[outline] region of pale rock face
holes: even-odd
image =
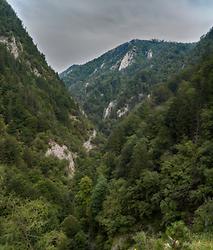
[[[87,117],[87,115],[84,110],[80,107],[80,110],[82,114],[86,117]]]
[[[141,100],[144,96],[144,93],[141,93],[138,95]]]
[[[63,145],[62,146],[58,144],[54,141],[50,141],[49,144],[49,148],[46,153],[46,156],[53,156],[59,159],[60,160],[67,160],[69,162],[68,169],[69,176],[73,177],[75,170],[75,164],[74,160],[76,157],[76,155],[68,150],[67,146]]]
[[[43,76],[42,75],[38,70],[37,68],[33,68],[30,62],[31,61],[26,61],[27,66],[31,69],[30,70],[35,76],[39,77]],[[44,76],[42,77],[45,79],[46,79]]]
[[[2,43],[6,45],[8,50],[14,57],[16,60],[19,56],[19,50],[23,51],[22,45],[19,43],[17,46],[17,42],[14,36],[11,38],[5,37],[1,36],[3,37],[0,37],[0,43]],[[20,50],[18,47],[19,44]]]
[[[120,108],[117,112],[117,116],[120,118],[126,114],[127,112],[128,114],[129,108],[128,104],[126,104],[126,106],[121,109]]]
[[[98,69],[96,68],[91,75],[93,75],[97,73],[98,71]]]
[[[96,147],[92,144],[92,140],[96,138],[97,132],[96,130],[93,130],[93,132],[91,136],[89,138],[83,145],[83,146],[87,152],[89,152]]]
[[[134,60],[134,58],[135,52],[133,51],[129,51],[123,58],[120,64],[119,71],[120,71],[127,68],[128,67],[133,64]]]
[[[111,69],[109,70],[117,70],[119,68],[119,64],[117,63],[115,64],[109,68]]]
[[[34,75],[38,77],[41,77],[41,75],[38,70],[39,69],[35,68],[33,70]]]
[[[120,65],[120,61],[119,60],[116,64],[112,65],[113,66],[109,69],[111,70],[115,70],[119,69]]]
[[[8,38],[1,36],[0,39],[0,43],[7,44],[8,42]]]
[[[105,65],[105,63],[104,63],[100,66],[101,70]]]
[[[12,38],[2,37],[0,37],[0,43],[5,44],[8,50],[14,57],[16,60],[19,56],[19,50],[15,37],[13,36]],[[20,43],[19,46],[22,52],[23,49]]]
[[[78,121],[78,117],[71,114],[70,113],[69,118],[74,121]]]
[[[105,110],[104,114],[103,118],[104,116],[104,119],[107,119],[110,115],[112,111],[116,104],[116,102],[115,101],[111,101],[108,106]]]
[[[147,57],[149,60],[152,59],[153,55],[153,53],[151,49],[150,49],[147,54]]]

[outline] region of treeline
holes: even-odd
[[[190,237],[186,240],[183,236],[190,232],[195,233],[208,233],[212,236],[213,224],[212,212],[213,208],[213,171],[212,167],[213,151],[213,54],[212,29],[201,41],[198,46],[209,52],[201,55],[194,52],[197,57],[197,65],[191,65],[180,74],[165,84],[156,85],[152,90],[152,94],[137,107],[129,116],[119,123],[110,136],[106,146],[99,155],[94,154],[88,162],[82,163],[82,167],[76,177],[78,185],[77,194],[77,202],[75,203],[76,217],[86,229],[87,234],[91,237],[97,249],[110,249],[112,245],[126,249],[141,240],[141,245],[138,249],[167,249],[162,242],[162,238],[158,242],[157,237],[166,237],[172,249],[189,249]],[[171,238],[175,238],[179,240],[179,247],[170,242]],[[155,246],[147,235],[155,235]],[[149,245],[143,248],[144,241]],[[209,245],[200,249],[209,249]],[[93,171],[97,167],[96,173]],[[166,236],[162,233],[166,231]]]
[[[71,67],[60,76],[69,88],[71,93],[81,105],[90,118],[99,129],[99,130],[108,135],[116,123],[119,118],[117,112],[127,106],[130,112],[149,92],[151,87],[156,84],[167,81],[172,74],[180,72],[185,66],[188,56],[196,44],[178,43],[153,40],[151,41],[141,40],[134,40],[127,43],[123,44],[112,50],[104,54],[100,57],[83,65],[75,65]],[[119,67],[123,58],[128,54],[132,54],[133,59],[129,66],[123,70],[119,71]],[[105,110],[113,100],[115,106],[107,119],[103,119]],[[152,53],[152,57],[148,58],[148,52]]]
[[[54,157],[46,156],[50,141],[55,141],[61,145],[66,145],[69,150],[76,153],[81,157],[85,154],[82,146],[88,135],[88,131],[91,125],[82,115],[77,105],[70,96],[63,83],[52,69],[46,64],[44,56],[40,54],[13,11],[6,1],[0,0],[0,119],[0,249],[8,250],[39,249],[69,249],[70,240],[65,232],[63,221],[70,215],[73,206],[72,202],[73,198],[72,184],[67,173],[67,161],[61,161]],[[16,59],[11,50],[11,43],[17,47],[18,56]]]

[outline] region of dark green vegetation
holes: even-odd
[[[118,119],[134,108],[136,104],[144,99],[150,92],[150,87],[157,83],[164,82],[173,74],[179,72],[185,65],[187,56],[196,44],[186,44],[154,40],[150,41],[137,40],[133,40],[124,44],[106,53],[100,57],[83,65],[74,65],[60,75],[72,93],[83,108],[86,113],[103,132],[109,133],[111,126]],[[110,102],[112,106],[106,116],[106,110]]]
[[[46,64],[44,56],[40,54],[29,36],[23,28],[21,23],[12,10],[5,1],[0,1],[0,9],[1,13],[0,18],[0,112],[3,119],[7,126],[7,131],[28,145],[34,141],[39,133],[48,132],[56,136],[67,138],[67,143],[75,148],[86,135],[85,124],[77,106],[68,94],[63,84],[59,79],[55,72]],[[77,116],[78,122],[72,120],[69,116]]]
[[[0,249],[13,249],[17,250],[36,249],[53,249],[53,245],[59,249],[67,244],[67,236],[63,232],[60,225],[70,213],[72,205],[72,197],[70,179],[67,172],[67,162],[58,160],[52,157],[44,157],[51,139],[62,145],[66,145],[68,149],[81,155],[85,154],[82,145],[88,136],[87,132],[89,125],[70,96],[65,87],[53,70],[46,64],[44,56],[40,54],[13,11],[5,0],[0,0],[0,219]]]
[[[185,67],[175,76],[163,75],[149,86],[150,96],[144,96],[139,104],[123,119],[117,123],[106,143],[100,143],[100,138],[95,139],[100,145],[88,155],[82,147],[83,143],[87,138],[91,125],[83,116],[58,77],[46,64],[44,57],[40,54],[10,7],[4,0],[0,0],[0,143],[0,250],[99,250],[122,249],[153,250],[176,249],[209,250],[213,248],[212,236],[213,230],[213,161],[213,29],[204,37],[190,53],[190,60],[184,59]],[[62,161],[47,155],[48,143],[53,142],[67,146],[66,150],[77,154],[75,173],[73,179],[68,175],[66,159]],[[183,65],[183,56],[176,58],[176,65]],[[134,69],[131,76],[134,84]],[[136,72],[139,78],[144,73]],[[123,71],[123,77],[127,74]]]
[[[135,244],[137,249],[166,249],[166,246],[175,249],[198,249],[193,241],[192,232],[200,233],[205,232],[212,236],[213,224],[212,212],[213,208],[213,171],[212,167],[213,161],[213,52],[213,29],[199,43],[192,53],[187,67],[179,74],[163,84],[157,84],[152,88],[150,97],[148,97],[117,125],[111,134],[103,151],[93,156],[83,164],[80,173],[76,174],[75,178],[79,188],[77,195],[81,197],[81,203],[76,203],[76,209],[81,212],[77,216],[95,242],[97,249],[111,249],[112,244],[117,249],[127,249]],[[212,243],[206,243],[202,249],[208,249],[212,248]],[[94,172],[94,166],[97,166],[96,176]],[[165,235],[161,232],[167,231]],[[100,155],[102,159],[100,164]]]

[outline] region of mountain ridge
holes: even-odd
[[[105,112],[111,103],[116,101],[117,104],[112,109],[107,119],[110,123],[119,118],[128,105],[130,110],[147,94],[150,86],[166,80],[171,75],[176,73],[181,70],[184,66],[187,54],[194,48],[195,44],[168,42],[156,40],[144,40],[134,39],[119,46],[105,53],[99,57],[83,65],[73,65],[61,74],[60,77],[65,83],[70,90],[75,99],[79,102],[86,113],[93,122],[100,125],[99,127],[105,126],[103,121],[106,120]],[[131,100],[125,103],[125,99]]]
[[[4,0],[0,0],[0,249],[9,250],[74,250],[161,249],[211,249],[213,244],[212,236],[213,228],[213,106],[213,29],[194,48],[182,47],[178,45],[153,42],[151,49],[144,41],[143,46],[119,48],[113,59],[110,53],[107,63],[108,69],[116,64],[115,68],[100,75],[97,71],[90,77],[90,81],[77,81],[84,99],[89,116],[99,110],[94,120],[101,119],[111,136],[102,138],[88,119],[83,115],[79,105],[74,101],[65,85],[47,64],[43,55],[39,52],[12,9]],[[72,76],[85,78],[97,69],[97,65],[91,65],[95,67],[84,69]],[[99,68],[104,63],[100,61]]]
[[[86,65],[91,64],[99,60],[104,58],[109,54],[111,54],[117,50],[119,50],[127,47],[130,45],[134,45],[138,43],[145,42],[150,42],[148,43],[156,42],[160,42],[171,44],[181,44],[190,45],[194,45],[198,42],[184,42],[168,41],[156,39],[132,39],[132,40],[125,42],[113,48],[108,50],[109,51],[104,52],[100,55],[83,63],[78,64],[74,64],[69,67],[61,72],[59,74],[62,79],[66,73],[66,71],[69,71],[73,69],[73,68],[82,67]]]
[[[168,43],[179,44],[197,44],[197,42],[179,42],[171,40],[157,39],[158,38],[148,39],[143,39],[136,38],[132,39],[123,43],[121,43],[114,47],[102,53],[98,53],[100,54],[84,62],[80,63],[75,63],[60,72],[59,71],[59,75],[61,75],[65,72],[68,71],[74,67],[84,66],[85,65],[99,59],[99,58],[103,57],[107,54],[114,51],[116,49],[122,46],[128,45],[129,44],[133,44],[139,42],[150,42],[155,41]]]
[[[151,95],[145,98],[125,117],[121,121],[117,121],[109,136],[104,149],[101,154],[102,162],[99,166],[96,184],[92,198],[92,210],[94,214],[97,249],[105,247],[109,249],[176,249],[212,249],[213,240],[197,240],[192,234],[209,235],[209,239],[212,238],[212,214],[213,208],[212,193],[213,125],[213,29],[206,36],[202,38],[193,51],[187,67],[182,71],[167,81],[151,87]],[[90,179],[93,177],[93,169],[91,169]],[[174,244],[174,238],[178,242],[178,246]]]

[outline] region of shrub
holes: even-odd
[[[172,225],[167,228],[166,233],[167,242],[166,245],[166,249],[179,249],[183,250],[185,249],[189,249],[190,237],[190,233],[189,229],[185,226],[184,222],[180,221],[173,223]]]
[[[206,232],[212,232],[213,230],[213,200],[209,200],[197,209],[195,213],[195,216],[193,228],[196,232],[201,232],[205,231]]]

